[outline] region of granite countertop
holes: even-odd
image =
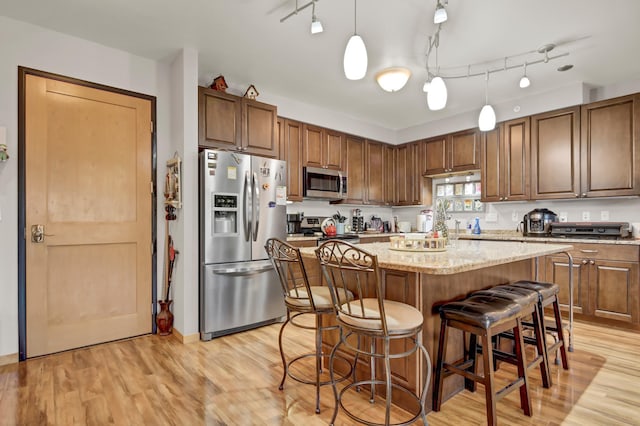
[[[572,246],[568,244],[527,243],[508,241],[457,240],[454,247],[449,247],[443,252],[418,252],[396,251],[389,248],[389,243],[363,243],[359,246],[373,254],[378,255],[378,265],[382,268],[423,273],[437,275],[446,275],[479,269],[495,265],[504,264],[537,257],[572,250]],[[315,257],[315,247],[300,248],[303,257]]]
[[[364,233],[354,234],[344,234],[347,235],[351,235],[358,236],[362,241],[368,238],[379,237],[387,237],[399,235],[404,235],[399,233],[386,233],[374,232],[370,233],[366,232]],[[286,240],[289,242],[302,241],[315,241],[320,237],[314,236],[288,236]]]
[[[640,245],[640,239],[636,239],[632,238],[616,240],[604,239],[567,238],[549,237],[533,237],[523,236],[522,233],[515,231],[494,231],[492,230],[477,234],[460,233],[459,237],[460,239],[469,240],[482,240],[505,241],[543,242],[549,242],[561,244],[570,243],[608,244],[625,245]]]

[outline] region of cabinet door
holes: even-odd
[[[559,301],[562,308],[568,310],[569,306],[569,271],[567,258],[563,256],[545,256],[545,263],[546,267],[545,276],[545,281],[556,283],[560,286]],[[573,258],[573,295],[574,313],[589,314],[588,304],[589,270],[588,259]],[[584,260],[588,262],[585,264],[581,263]]]
[[[214,148],[234,149],[239,146],[241,139],[241,103],[238,97],[203,87],[198,87],[199,97],[199,146]]]
[[[396,154],[395,183],[396,199],[396,205],[411,205],[412,195],[412,187],[411,183],[412,177],[409,175],[412,173],[411,166],[412,163],[410,155],[410,149],[409,145],[402,145],[397,147]]]
[[[450,170],[450,162],[448,158],[447,146],[448,140],[447,135],[425,140],[423,143],[423,156],[424,170],[422,170],[422,174],[427,175],[436,175],[451,171]]]
[[[530,142],[530,117],[526,117],[509,121],[504,123],[503,151],[502,173],[504,186],[503,193],[504,201],[529,200],[530,178],[529,172],[530,168],[529,158]]]
[[[347,188],[347,196],[346,203],[359,204],[364,204],[365,200],[365,144],[363,139],[358,138],[351,136],[346,136],[345,140],[344,153],[346,160]]]
[[[410,181],[411,201],[411,205],[416,205],[431,204],[430,197],[428,198],[425,193],[432,193],[425,185],[425,179],[422,172],[424,168],[424,144],[421,142],[415,142],[409,145],[409,151],[410,167],[408,171]]]
[[[366,141],[365,165],[366,175],[366,204],[383,205],[385,202],[384,194],[385,176],[383,172],[385,168],[384,157],[384,147],[382,143],[370,141]]]
[[[277,110],[276,106],[267,104],[253,100],[243,98],[241,103],[242,107],[242,146],[243,150],[250,154],[268,157],[276,157],[278,153],[277,122]]]
[[[394,146],[384,144],[384,149],[384,204],[387,205],[394,205],[396,202],[396,150]]]
[[[502,186],[501,167],[501,147],[502,125],[498,125],[495,129],[487,132],[483,132],[481,138],[481,200],[484,202],[492,202],[501,201],[501,190]]]
[[[591,312],[596,317],[604,318],[633,323],[637,324],[640,320],[640,308],[639,304],[640,290],[638,279],[638,262],[622,262],[599,260],[590,261],[589,298],[591,302]]]
[[[323,155],[324,166],[329,169],[338,170],[343,170],[345,165],[342,158],[342,148],[344,136],[342,133],[327,129],[325,129],[325,141],[323,145],[324,152]]]
[[[581,135],[581,172],[582,176],[581,183],[582,192],[581,197],[640,195],[640,95],[632,95],[582,106],[581,115],[582,128]]]
[[[580,126],[580,107],[574,107],[536,115],[531,118],[531,199],[549,199],[578,197],[580,193]]]
[[[322,168],[324,165],[322,157],[323,150],[322,145],[324,141],[324,132],[322,128],[307,124],[303,124],[303,166],[308,167],[313,167]]]
[[[281,122],[281,143],[282,151],[281,158],[287,162],[287,199],[290,201],[302,201],[303,197],[302,184],[302,136],[303,132],[302,123],[284,118]]]
[[[475,170],[480,169],[480,132],[476,129],[473,129],[455,133],[450,135],[448,144],[449,156],[449,171],[455,172]]]

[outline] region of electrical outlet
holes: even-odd
[[[583,211],[582,214],[582,221],[583,221],[587,222],[591,220],[590,216],[590,212],[586,211]]]
[[[520,222],[522,220],[520,215],[516,210],[512,211],[512,221],[515,222]]]
[[[610,217],[609,212],[610,211],[604,210],[600,212],[600,219],[603,221],[609,221]]]
[[[568,220],[568,216],[567,212],[560,212],[559,217],[559,221],[562,222],[567,222]]]

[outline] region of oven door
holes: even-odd
[[[303,196],[307,198],[311,198],[335,200],[346,198],[347,187],[346,176],[340,171],[319,168],[305,167],[303,170]]]

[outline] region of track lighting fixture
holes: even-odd
[[[318,20],[315,14],[315,6],[316,0],[313,1],[312,10],[312,17],[311,30],[311,34],[323,33],[323,27],[321,21]]]
[[[440,24],[446,22],[448,18],[446,9],[443,5],[440,0],[438,0],[436,8],[434,15],[434,24]]]
[[[526,88],[530,86],[530,81],[526,73],[527,64],[525,61],[524,66],[524,72],[522,77],[519,82],[519,87],[522,88]]]
[[[486,71],[485,82],[485,104],[481,110],[478,120],[479,129],[482,131],[489,131],[494,129],[496,124],[496,116],[493,107],[489,104],[488,99],[488,89],[489,73],[490,72]]]
[[[358,35],[356,30],[357,8],[357,0],[354,0],[354,33],[349,40],[345,50],[343,62],[344,72],[347,79],[352,80],[360,80],[366,75],[368,63],[368,59],[366,47],[362,38]]]

